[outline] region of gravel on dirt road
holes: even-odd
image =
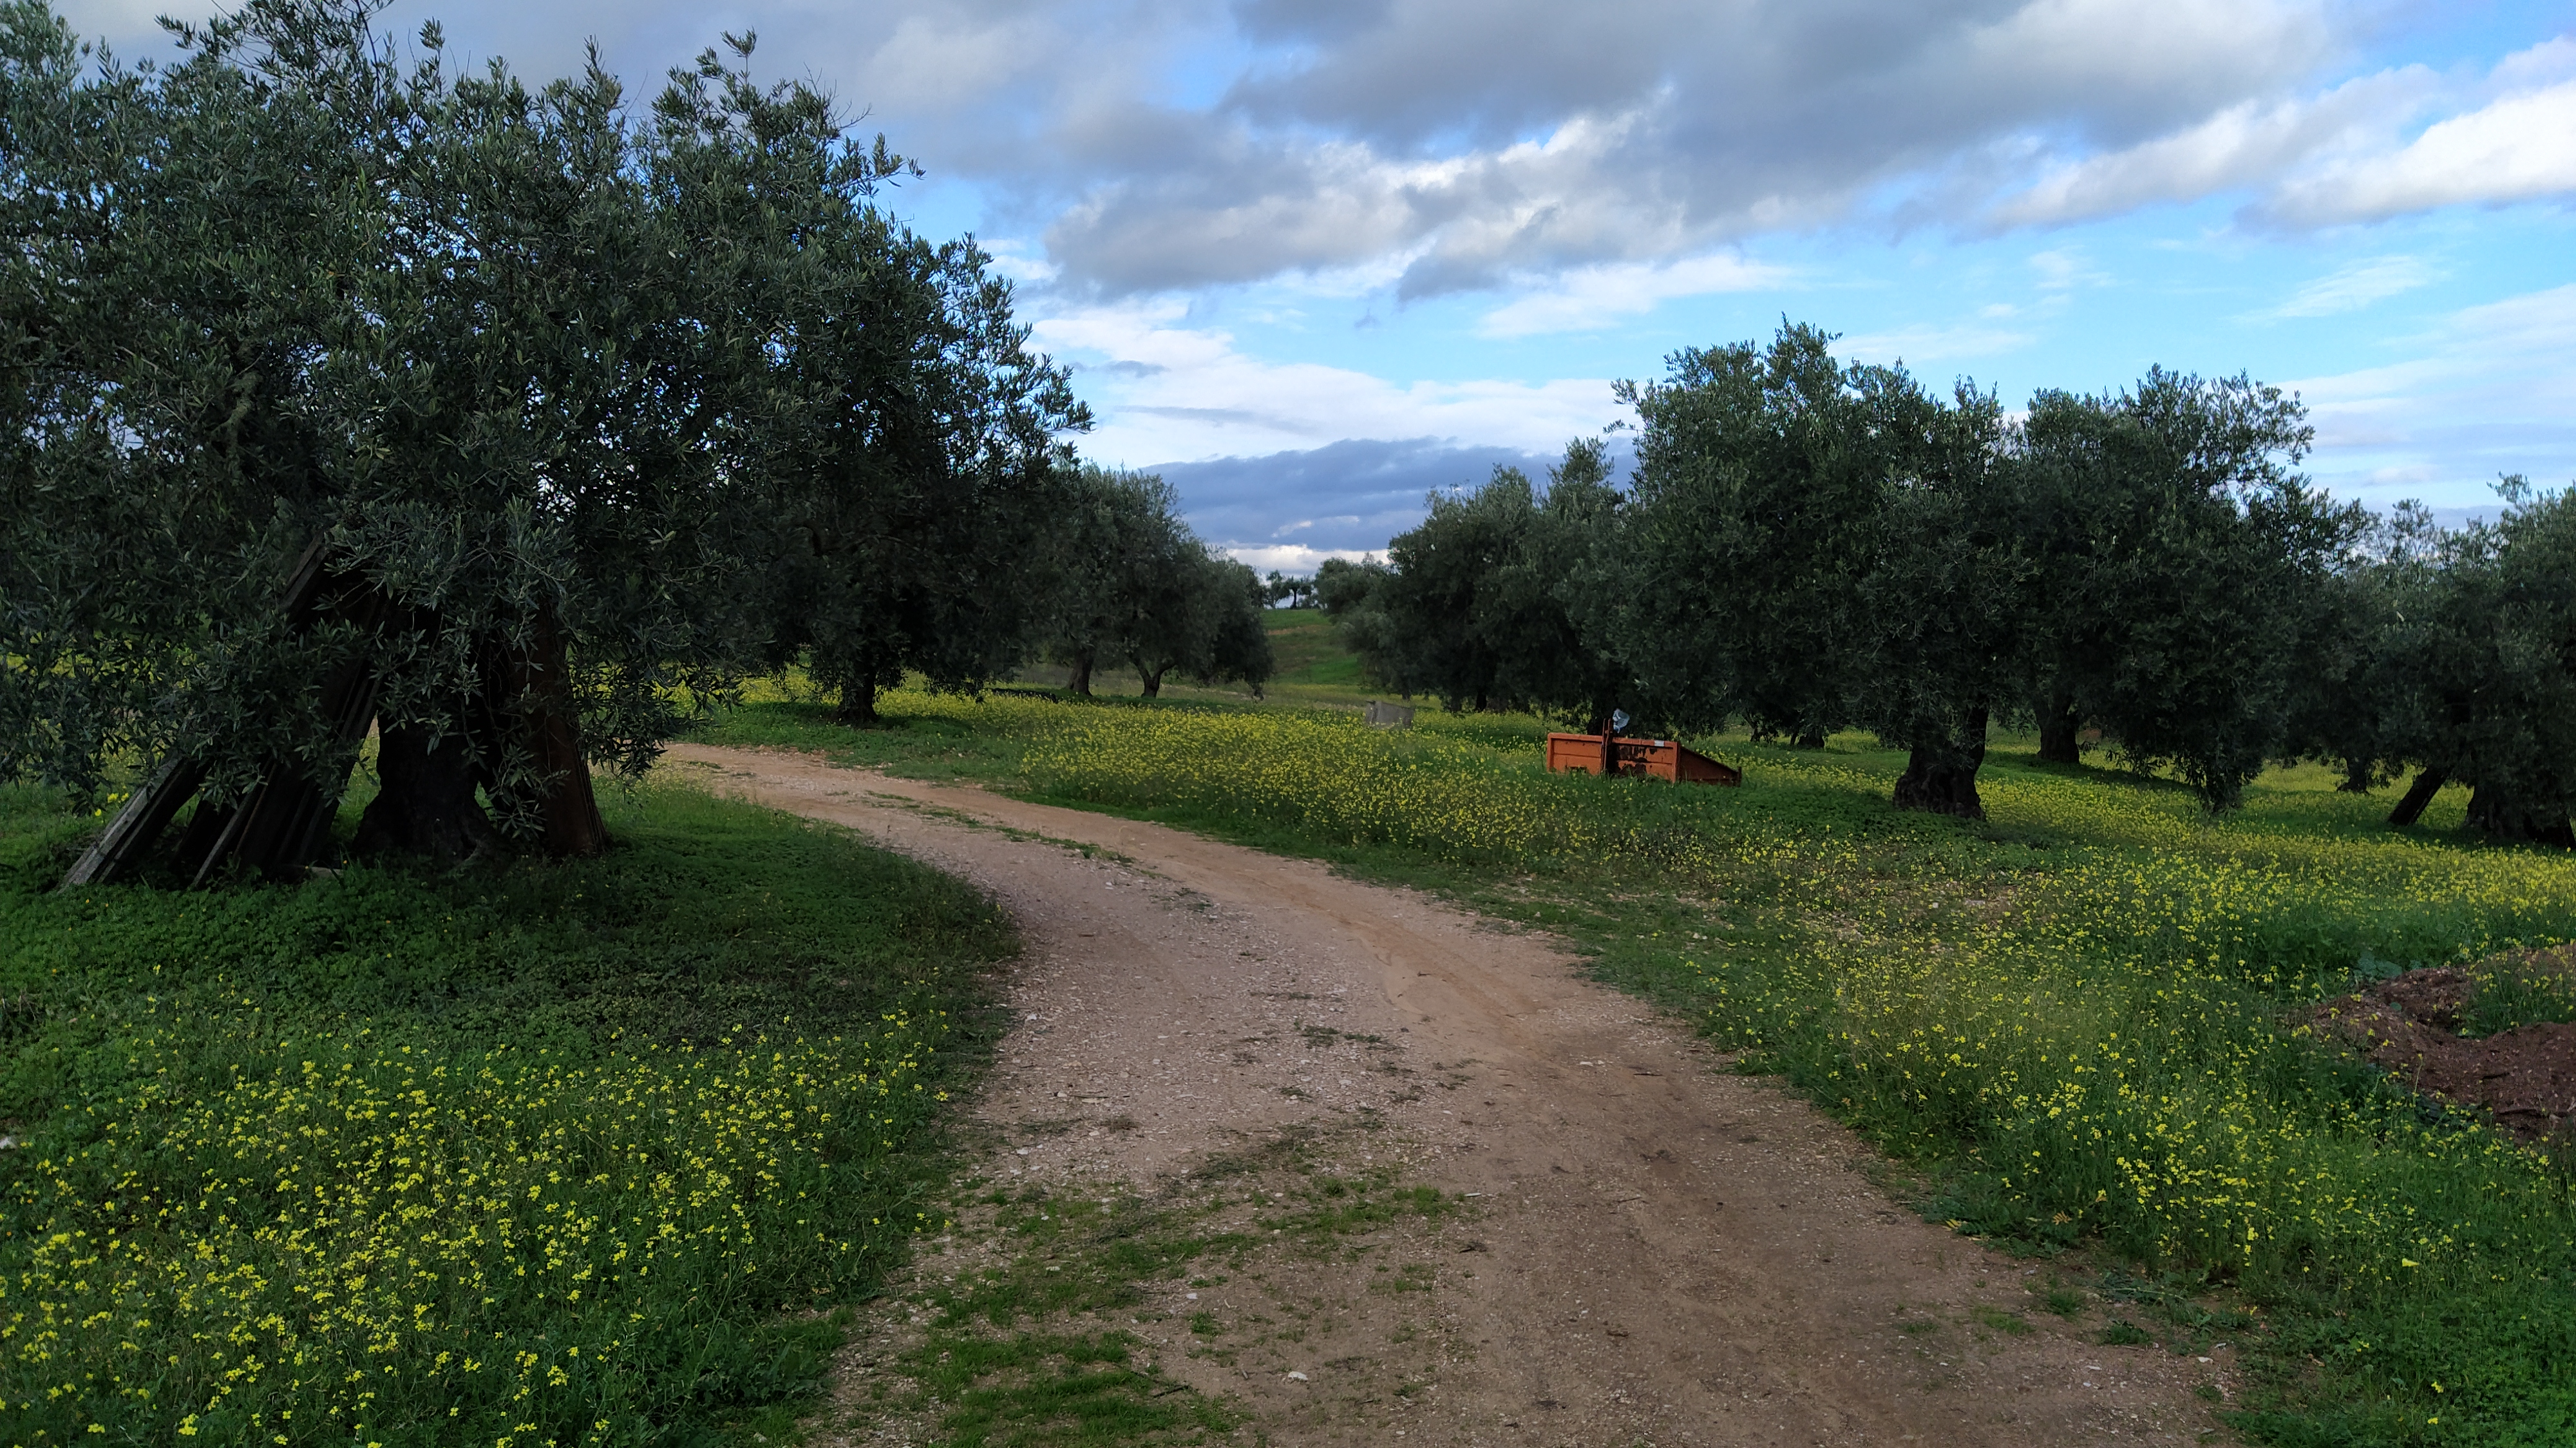
[[[2216,1417],[2193,1390],[2235,1392],[2233,1353],[2186,1359],[2152,1346],[2097,1346],[2090,1324],[2038,1312],[2039,1269],[1917,1218],[1870,1183],[1868,1148],[1779,1084],[1727,1072],[1723,1058],[1641,1002],[1588,980],[1560,942],[1487,923],[1431,897],[1153,824],[840,767],[813,755],[678,745],[665,765],[723,793],[849,828],[979,885],[1017,916],[1025,952],[1006,989],[1016,1019],[974,1112],[1001,1130],[984,1175],[1156,1190],[1211,1159],[1298,1132],[1476,1202],[1472,1236],[1430,1293],[1437,1347],[1393,1370],[1365,1344],[1382,1298],[1340,1298],[1341,1346],[1279,1343],[1220,1362],[1172,1347],[1169,1369],[1203,1390],[1231,1396],[1276,1444],[1368,1441],[1476,1444],[2177,1444],[2213,1441]],[[1429,1376],[1394,1398],[1379,1380],[1396,1370]],[[1305,1406],[1337,1392],[1341,1412]],[[1229,1310],[1222,1292],[1189,1306]]]

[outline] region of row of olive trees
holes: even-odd
[[[1202,685],[1244,682],[1257,694],[1274,669],[1264,616],[1272,591],[1248,568],[1198,539],[1183,517],[1177,493],[1159,475],[1085,464],[1056,470],[978,515],[961,515],[923,496],[924,517],[898,529],[876,518],[861,533],[884,547],[918,550],[920,585],[891,591],[867,587],[870,572],[844,549],[821,542],[782,549],[765,659],[775,671],[802,665],[818,691],[835,697],[841,721],[865,727],[879,723],[875,697],[916,670],[936,689],[973,690],[1040,657],[1068,667],[1068,691],[1092,698],[1095,670],[1125,664],[1150,698],[1174,675]],[[873,504],[882,490],[850,490],[851,505]]]
[[[155,769],[77,875],[102,879],[131,869],[193,798],[178,850],[183,871],[298,867],[319,847],[370,727],[380,733],[379,784],[357,846],[451,856],[516,840],[571,854],[603,845],[589,766],[641,770],[694,704],[793,654],[864,716],[876,690],[909,669],[961,686],[1008,668],[1045,629],[1049,524],[1077,488],[1065,434],[1088,426],[1060,368],[1026,350],[1009,291],[970,242],[931,244],[888,219],[875,197],[912,168],[845,135],[825,98],[801,84],[763,88],[711,51],[638,110],[602,70],[532,87],[499,67],[451,74],[432,26],[409,56],[374,31],[370,0],[253,0],[229,18],[180,31],[177,63],[133,70],[85,49],[40,0],[0,6],[0,552],[0,773],[93,793],[130,760]]]
[[[2319,658],[2318,680],[2295,738],[2306,751],[2343,767],[2345,789],[2364,790],[2417,771],[2390,820],[2412,825],[2446,782],[2473,786],[2468,822],[2491,836],[2576,846],[2576,575],[2576,488],[2543,493],[2516,476],[2498,485],[2506,505],[2498,519],[2451,531],[2434,527],[2423,510],[2405,505],[2375,523],[2364,555],[2336,579],[2331,649]]]
[[[1740,721],[1758,734],[1815,746],[1839,728],[1864,727],[1910,752],[1898,804],[1974,817],[1989,726],[2003,718],[2036,725],[2044,759],[2071,764],[2089,727],[2135,764],[2169,767],[2215,809],[2230,807],[2269,760],[2331,760],[2356,790],[2420,769],[2398,819],[2408,823],[2445,780],[2473,784],[2472,821],[2497,836],[2567,842],[2576,765],[2576,498],[2507,484],[2503,521],[2445,534],[2412,509],[2381,521],[2312,489],[2296,469],[2312,438],[2297,400],[2240,378],[2211,381],[2154,370],[2131,391],[2101,397],[2044,391],[2017,420],[1973,387],[1936,397],[1900,368],[1840,364],[1823,333],[1791,325],[1770,342],[1676,353],[1664,380],[1621,389],[1642,421],[1633,486],[1611,488],[1597,443],[1575,442],[1543,492],[1509,468],[1475,491],[1434,497],[1425,523],[1391,543],[1385,564],[1327,564],[1316,595],[1383,681],[1463,707],[1532,707],[1599,728],[1615,709],[1662,728],[1702,732]]]
[[[1089,697],[1095,669],[1105,662],[1125,662],[1138,674],[1144,695],[1157,696],[1166,677],[1177,674],[1202,684],[1241,681],[1258,690],[1274,669],[1264,617],[1271,591],[1249,566],[1212,551],[1181,519],[1177,494],[1160,476],[1087,465],[1067,480],[1067,497],[1049,536],[1052,568],[1040,595],[1046,599],[1045,651],[1070,669],[1070,692]]]

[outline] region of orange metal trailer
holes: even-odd
[[[1639,775],[1679,782],[1709,783],[1737,786],[1743,781],[1740,770],[1692,751],[1675,741],[1620,737],[1614,739],[1618,774]],[[1598,775],[1603,771],[1603,735],[1550,733],[1546,742],[1547,767],[1552,771],[1578,770]]]

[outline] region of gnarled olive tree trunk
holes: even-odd
[[[2419,771],[2408,790],[2391,812],[2387,822],[2394,827],[2406,827],[2414,825],[2447,781],[2447,776],[2443,770],[2428,768]]]
[[[2080,730],[2082,722],[2071,691],[2060,688],[2052,688],[2042,693],[2036,704],[2040,760],[2047,763],[2076,764],[2081,762]]]
[[[453,729],[401,724],[380,731],[378,764],[380,791],[363,816],[351,850],[362,857],[400,854],[445,861],[508,850],[510,842],[486,810],[483,801],[534,827],[530,839],[543,853],[560,858],[602,854],[609,845],[582,745],[567,642],[551,614],[538,619],[527,644],[515,646],[495,634],[480,642],[477,696],[455,701]]]
[[[2482,782],[2474,791],[2467,812],[2467,824],[2492,838],[2502,841],[2540,844],[2576,850],[2576,830],[2563,810],[2539,806],[2520,794]]]
[[[1911,746],[1908,767],[1895,783],[1894,802],[1899,809],[1921,810],[1972,819],[1987,817],[1976,784],[1987,746],[1988,708],[1980,706],[1970,709],[1955,732],[1919,739]]]
[[[534,823],[533,842],[549,856],[595,856],[609,846],[582,746],[567,641],[549,615],[521,648],[494,636],[482,644],[477,693],[456,701],[444,726],[398,725],[381,730],[378,755],[379,793],[364,813],[350,850],[361,858],[406,855],[447,862],[510,848],[485,807],[484,798]],[[320,855],[366,734],[376,724],[381,678],[374,661],[359,653],[338,663],[314,685],[336,754],[318,764],[272,759],[251,792],[227,805],[200,799],[175,848],[175,867],[193,884],[242,871],[293,879]],[[139,868],[190,798],[198,796],[208,771],[202,761],[174,757],[157,768],[63,880],[64,889],[127,878]],[[371,583],[323,568],[318,544],[298,565],[282,600],[291,632],[303,633],[326,621],[348,624],[366,638],[393,612],[393,605]]]
[[[380,789],[365,811],[350,850],[361,859],[404,854],[444,862],[502,850],[506,843],[477,798],[480,774],[471,744],[460,731],[437,733],[424,726],[390,727],[380,733],[377,766]]]
[[[177,846],[177,867],[194,885],[221,873],[252,871],[278,879],[299,875],[321,849],[358,750],[375,718],[378,678],[370,660],[360,655],[342,660],[315,683],[317,710],[329,726],[325,756],[320,760],[270,759],[250,793],[224,806],[201,799]],[[160,837],[190,799],[199,795],[208,772],[205,760],[175,757],[163,761],[129,799],[110,826],[65,874],[61,889],[126,879],[143,864]],[[383,594],[364,579],[328,568],[323,542],[317,538],[290,572],[279,604],[288,637],[299,638],[326,624],[347,624],[362,638],[377,628],[391,608]]]
[[[568,645],[551,613],[541,616],[528,649],[497,649],[498,670],[487,668],[487,680],[497,671],[503,688],[494,696],[508,701],[501,720],[529,756],[536,772],[536,798],[530,802],[541,825],[537,841],[546,854],[557,857],[590,857],[604,852],[609,844],[580,735],[578,705],[572,686]]]

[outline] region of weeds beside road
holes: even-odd
[[[20,792],[0,820],[0,1282],[0,1393],[14,1441],[309,1441],[689,1441],[793,1414],[841,1333],[827,1309],[869,1293],[940,1209],[935,1099],[978,1048],[976,971],[1010,951],[1008,927],[961,886],[825,831],[677,791],[614,806],[621,850],[590,865],[477,869],[439,878],[361,869],[295,889],[41,893],[88,822]],[[783,744],[1167,821],[1443,891],[1488,914],[1552,929],[1594,951],[1602,978],[1651,997],[1800,1087],[1920,1174],[1919,1202],[1956,1227],[2040,1258],[2078,1247],[2127,1259],[2121,1328],[2192,1349],[2223,1330],[2248,1349],[2264,1393],[2236,1421],[2279,1443],[2550,1443],[2576,1436],[2576,1221],[2564,1162],[2426,1102],[2292,1024],[2316,1001],[2366,976],[2576,937],[2576,862],[2456,840],[2456,798],[2410,834],[2377,826],[2383,805],[2299,772],[2266,777],[2241,814],[2210,822],[2180,789],[2107,770],[2048,770],[2002,748],[1985,781],[1991,824],[1897,815],[1883,801],[1900,759],[1846,739],[1822,754],[1710,741],[1750,770],[1741,792],[1545,776],[1533,720],[1428,717],[1411,735],[1375,734],[1340,716],[1198,701],[1151,707],[997,694],[982,702],[903,693],[885,700],[891,728],[854,733],[783,699],[741,708],[710,733],[723,743]],[[2475,1005],[2486,1029],[2564,998],[2536,989]]]
[[[773,1437],[809,1402],[843,1333],[828,1311],[867,1294],[940,1219],[939,1100],[965,1083],[997,1023],[982,1019],[981,970],[1013,951],[1011,926],[965,886],[840,834],[680,789],[609,801],[620,848],[597,862],[473,867],[448,876],[358,868],[304,885],[186,892],[131,886],[45,894],[81,825],[35,794],[9,794],[0,821],[0,1126],[16,1143],[0,1157],[0,1440],[10,1443],[585,1444],[714,1442],[764,1425]]]
[[[784,699],[737,710],[712,741],[813,747],[911,774],[977,776],[1038,797],[1138,814],[1445,890],[1484,912],[1553,928],[1597,951],[1601,976],[1686,1013],[1757,1068],[1782,1073],[1930,1180],[1926,1205],[1959,1228],[2042,1256],[2086,1243],[2137,1264],[2168,1299],[2178,1286],[2222,1286],[2263,1329],[2252,1344],[2266,1394],[2237,1419],[2258,1436],[2286,1442],[2544,1443],[2576,1436],[2576,1223],[2563,1163],[2414,1097],[2365,1064],[2298,1034],[2292,1013],[2388,965],[2441,964],[2576,936],[2576,863],[2548,853],[2475,847],[2448,834],[2462,803],[2447,797],[2418,832],[2385,830],[2385,801],[2340,794],[2310,771],[2268,775],[2239,814],[2211,821],[2183,789],[2110,770],[2055,770],[1999,749],[1986,779],[1990,824],[1895,814],[1884,797],[1902,758],[1847,739],[1822,754],[1709,741],[1751,768],[1741,792],[1546,776],[1533,720],[1428,717],[1412,735],[1373,733],[1345,716],[1198,702],[1153,706],[996,694],[981,702],[907,694],[882,703],[895,728],[853,734]]]

